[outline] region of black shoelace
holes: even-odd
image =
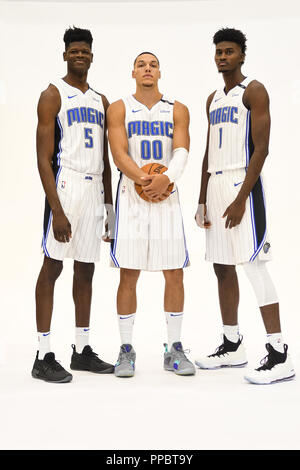
[[[266,370],[271,370],[277,363],[274,359],[269,353],[268,355],[263,358],[259,363],[263,365],[257,369],[256,369],[257,371]]]
[[[221,355],[225,356],[227,353],[226,349],[225,344],[220,345],[216,350],[215,353],[212,354],[207,357],[220,357]]]

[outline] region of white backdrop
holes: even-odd
[[[2,180],[0,185],[2,266],[1,272],[0,381],[3,391],[7,386],[7,411],[11,424],[10,378],[12,385],[41,401],[47,384],[33,384],[29,374],[36,348],[34,293],[35,283],[42,261],[40,253],[44,197],[37,169],[35,152],[36,106],[40,93],[51,80],[65,75],[66,65],[62,59],[64,30],[73,25],[91,29],[94,39],[94,59],[88,79],[92,87],[105,94],[111,103],[136,89],[131,74],[133,58],[143,50],[151,50],[160,58],[162,77],[159,90],[188,105],[191,116],[191,146],[189,164],[179,184],[191,265],[185,272],[186,297],[183,344],[190,348],[192,359],[200,352],[209,352],[218,345],[221,328],[216,281],[210,264],[204,262],[204,234],[195,224],[193,218],[197,206],[202,160],[205,147],[207,127],[205,109],[206,97],[223,83],[216,71],[212,35],[221,27],[236,27],[246,33],[248,48],[243,73],[264,83],[270,95],[272,122],[270,149],[264,172],[267,184],[268,218],[274,261],[268,265],[280,295],[283,333],[297,368],[300,368],[298,279],[300,256],[298,247],[299,233],[299,144],[300,67],[298,58],[300,19],[300,9],[298,1],[215,1],[204,1],[117,3],[89,2],[0,2],[0,38],[2,61],[0,80],[1,137],[0,146]],[[164,381],[164,395],[168,396],[172,382],[181,387],[183,382],[155,375],[161,373],[162,344],[166,337],[163,310],[163,278],[159,273],[142,273],[138,288],[138,311],[133,340],[138,354],[138,370],[150,368],[153,378],[135,377],[135,387],[116,383],[113,377],[106,378],[114,394],[128,393],[131,398],[139,391],[153,399],[153,387]],[[109,246],[103,244],[101,260],[96,269],[92,313],[92,343],[106,360],[114,362],[118,354],[119,337],[115,315],[115,299],[119,272],[109,267]],[[289,440],[261,440],[251,432],[246,441],[239,435],[228,437],[228,445],[206,437],[198,447],[195,432],[198,424],[185,423],[186,416],[181,416],[181,424],[188,424],[191,433],[187,440],[165,440],[150,427],[147,446],[139,434],[133,444],[108,438],[100,443],[93,441],[91,448],[153,447],[160,448],[219,448],[223,445],[233,448],[274,446],[299,447],[295,436]],[[56,288],[52,341],[53,348],[67,368],[74,337],[74,317],[71,293],[72,263],[68,260]],[[239,270],[241,295],[240,308],[240,328],[248,347],[249,358],[254,366],[264,353],[265,333],[254,296],[243,272]],[[35,432],[17,438],[12,429],[2,441],[4,448],[75,448],[76,440],[59,435],[51,440],[48,434],[37,437]],[[222,372],[208,377],[199,372],[193,383],[207,391],[207,400],[220,399],[218,388],[227,384],[229,404],[232,397],[231,381],[242,382],[242,372],[227,376]],[[279,403],[288,399],[294,407],[291,393],[296,398],[297,382],[280,386]],[[274,389],[262,392],[260,388],[252,406],[242,408],[246,414],[257,407],[263,395],[269,404],[268,393],[274,394]],[[219,409],[211,418],[212,430],[219,425]],[[194,407],[202,399],[197,392],[190,406]],[[111,161],[115,191],[118,174]],[[89,386],[94,388],[97,377],[89,378]],[[55,399],[61,400],[60,392],[55,391]],[[282,410],[282,427],[287,414]],[[135,401],[134,407],[138,417],[140,412]],[[183,392],[191,392],[185,383]],[[87,449],[90,443],[80,444]],[[75,380],[71,385],[74,394]]]

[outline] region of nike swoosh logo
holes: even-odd
[[[77,94],[70,96],[67,97],[70,99],[77,96]]]
[[[93,98],[94,101],[99,102],[101,101],[95,98]],[[75,96],[76,96],[76,95],[75,94]]]
[[[84,331],[89,331],[90,329],[89,328],[85,329],[87,328],[84,328]]]
[[[170,110],[162,110],[159,112],[164,113],[170,113]]]
[[[121,321],[123,319],[127,319],[132,317],[134,315],[128,315],[124,317],[120,317]]]
[[[242,182],[236,183],[234,183],[234,186],[237,186],[243,183],[243,180]]]
[[[136,113],[142,110],[143,109],[135,110],[132,109],[132,112],[135,113]]]
[[[239,94],[232,94],[232,97],[237,96],[239,96]]]
[[[50,332],[46,334],[43,333],[43,336],[47,336],[50,335]]]
[[[182,314],[176,314],[178,315],[172,314],[169,315],[173,317],[182,316]]]
[[[221,98],[215,99],[214,102],[216,102],[222,99],[222,96]]]

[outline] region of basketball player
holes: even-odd
[[[112,205],[111,180],[111,172],[108,157],[106,134],[105,113],[109,104],[105,96],[94,91],[87,82],[87,76],[93,57],[91,50],[93,38],[90,31],[73,27],[67,30],[64,35],[65,49],[63,56],[67,64],[67,75],[62,79],[54,80],[41,95],[38,105],[37,147],[38,167],[46,197],[42,246],[44,254],[44,262],[38,278],[36,289],[36,317],[39,343],[38,350],[32,372],[32,377],[51,382],[70,382],[73,376],[68,372],[55,360],[55,356],[50,347],[50,328],[53,306],[53,298],[55,282],[63,269],[63,259],[74,258],[73,297],[75,305],[76,327],[76,347],[74,344],[70,368],[77,370],[85,370],[98,373],[113,373],[113,366],[100,360],[89,344],[89,328],[94,262],[99,260],[99,255],[104,203]]]
[[[207,100],[208,129],[207,146],[203,162],[201,186],[198,209],[196,219],[198,225],[206,229],[206,260],[212,262],[218,281],[219,299],[223,324],[223,343],[214,354],[199,359],[195,362],[200,368],[209,369],[227,366],[240,367],[247,365],[246,354],[239,331],[237,314],[239,298],[239,289],[235,265],[242,265],[254,289],[267,333],[267,355],[257,369],[248,371],[245,378],[249,383],[266,384],[293,378],[295,374],[291,360],[287,352],[288,347],[283,341],[280,324],[278,299],[276,291],[266,267],[266,261],[270,259],[270,244],[267,232],[263,183],[261,172],[268,150],[270,127],[269,100],[268,94],[264,86],[253,78],[244,76],[241,69],[245,59],[246,37],[240,30],[226,28],[218,31],[214,36],[213,40],[216,47],[215,60],[218,70],[223,76],[225,87],[212,93]]]
[[[135,58],[132,76],[136,82],[136,93],[110,105],[107,115],[109,141],[115,164],[121,172],[117,193],[115,235],[111,250],[112,264],[120,268],[120,281],[117,297],[117,307],[121,341],[120,353],[115,368],[115,376],[120,377],[130,377],[134,375],[136,355],[132,345],[132,332],[137,305],[136,294],[136,286],[141,270],[154,271],[163,271],[165,282],[164,308],[167,322],[168,340],[164,356],[164,368],[179,375],[195,375],[194,365],[186,358],[180,339],[184,300],[183,269],[189,261],[185,240],[177,187],[175,185],[171,195],[167,190],[169,184],[177,181],[181,175],[187,162],[189,146],[189,113],[186,106],[161,94],[158,88],[160,73],[159,61],[155,55],[149,52],[143,52]],[[141,167],[148,163],[157,162],[169,168],[164,174],[146,176]],[[135,190],[134,183],[142,185],[146,196],[150,197],[150,202],[142,199]]]

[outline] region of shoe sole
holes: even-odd
[[[71,369],[77,371],[83,371],[90,372],[98,374],[109,374],[114,372],[114,368],[113,366],[109,368],[102,371],[98,371],[92,370],[85,368],[75,367],[71,365],[70,368]]]
[[[32,377],[39,380],[42,380],[49,383],[58,383],[56,384],[63,383],[68,383],[72,381],[73,377],[72,375],[70,376],[68,376],[60,380],[49,380],[45,378],[41,377],[38,376],[33,373],[32,372]]]
[[[188,376],[195,375],[196,373],[196,371],[188,372],[180,372],[176,371],[172,368],[168,368],[164,367],[164,370],[173,372],[177,375],[184,376]]]
[[[259,385],[271,385],[275,383],[279,383],[281,382],[293,380],[296,374],[293,374],[293,375],[279,379],[271,381],[272,382],[261,382],[255,381],[252,379],[246,376],[244,376],[244,379],[248,382],[252,384]]]
[[[115,376],[119,378],[129,378],[134,376],[134,373],[128,373],[124,374],[126,373],[122,374],[118,373],[119,374],[115,373]]]
[[[195,363],[200,369],[209,370],[215,370],[223,368],[241,368],[245,367],[248,363],[248,361],[240,364],[229,364],[212,367],[205,367],[198,362],[196,360]]]

